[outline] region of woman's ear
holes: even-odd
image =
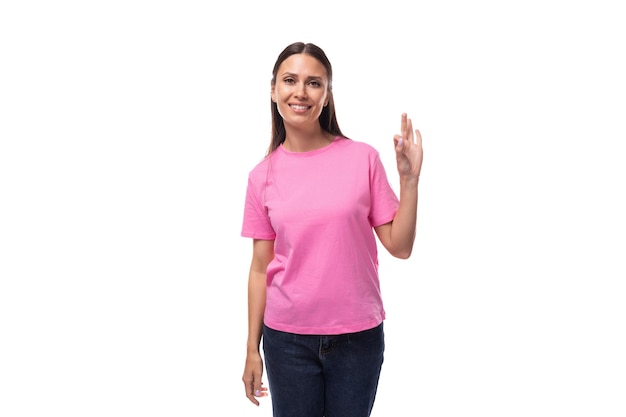
[[[271,83],[271,100],[275,103],[276,103],[275,90],[275,84],[273,83]]]

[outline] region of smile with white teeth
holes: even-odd
[[[289,106],[295,110],[302,111],[306,110],[310,107],[309,106],[303,105],[290,104]]]

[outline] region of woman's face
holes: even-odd
[[[281,63],[277,71],[275,83],[272,87],[271,94],[272,99],[277,105],[279,113],[283,117],[285,125],[289,125],[301,127],[307,124],[319,125],[318,119],[323,109],[330,97],[327,73],[325,67],[315,57],[305,54],[294,54]]]

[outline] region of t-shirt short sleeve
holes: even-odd
[[[255,181],[252,172],[249,176],[245,200],[243,222],[241,236],[258,239],[271,240],[275,239],[276,235],[266,210],[263,203],[263,192],[264,188],[261,183]]]
[[[397,196],[390,185],[384,168],[378,153],[376,152],[372,161],[370,175],[371,204],[369,217],[372,227],[376,227],[389,222],[393,220],[399,206],[399,201]]]

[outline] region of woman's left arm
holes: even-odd
[[[423,157],[422,140],[419,130],[413,131],[412,122],[404,112],[401,117],[401,135],[394,135],[394,141],[398,171],[400,181],[399,206],[394,219],[390,222],[375,228],[378,238],[392,256],[405,259],[411,255],[416,233],[417,210],[418,196],[418,186]]]

